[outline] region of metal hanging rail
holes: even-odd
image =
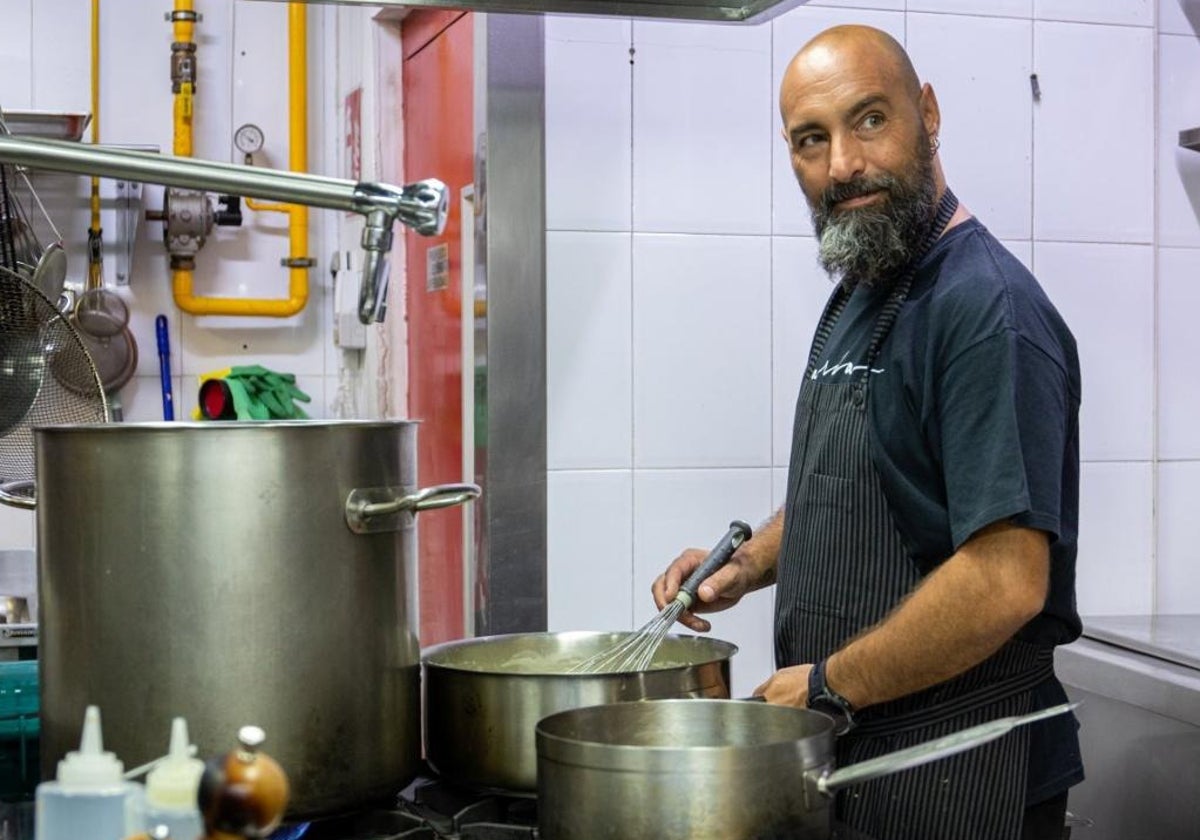
[[[358,182],[315,175],[90,146],[54,140],[39,140],[0,135],[0,162],[48,170],[217,192],[359,213],[367,218],[361,243],[366,254],[358,315],[364,324],[382,320],[383,300],[387,277],[387,257],[392,244],[392,226],[397,221],[425,236],[440,235],[445,225],[449,195],[443,182],[430,178],[400,187],[376,182]]]

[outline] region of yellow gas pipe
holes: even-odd
[[[101,221],[100,178],[92,177],[90,188],[90,224],[88,232],[89,258],[87,289],[98,288],[102,285],[102,240]],[[90,64],[91,86],[91,138],[93,144],[100,144],[99,84],[100,62],[100,0],[91,0],[91,49]]]
[[[223,315],[288,317],[301,311],[308,301],[308,207],[301,205],[264,203],[247,198],[246,204],[252,210],[284,212],[289,215],[289,279],[288,298],[282,299],[223,298],[193,295],[193,271],[189,268],[173,268],[172,273],[173,297],[180,309],[193,315]],[[307,172],[307,24],[306,9],[303,3],[288,3],[289,100],[289,170],[299,172]],[[192,129],[193,85],[185,82],[174,96],[175,155],[191,156],[192,152]],[[177,43],[190,43],[194,32],[194,22],[177,18],[174,23],[174,38]],[[193,11],[193,0],[175,0],[175,11]]]

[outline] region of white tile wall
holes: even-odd
[[[573,22],[566,27],[562,18],[553,18],[547,23],[546,60],[546,203],[547,227],[551,230],[631,230],[632,220],[632,108],[630,98],[632,67],[630,60],[631,33],[629,23],[589,19],[587,27]],[[623,40],[600,41],[568,40],[552,37],[565,34],[592,35],[624,34]]]
[[[1200,6],[1192,0],[1158,0],[1158,27],[1160,32],[1165,33],[1182,34],[1195,36],[1200,30]]]
[[[633,115],[633,218],[636,231],[763,234],[770,233],[769,96],[771,30],[764,26],[739,28],[698,25],[637,22],[634,26]]]
[[[32,3],[32,34],[34,39],[32,59],[32,106],[40,110],[90,112],[90,49],[64,50],[62,44],[89,44],[91,25],[89,14],[79,14],[80,4],[77,0],[38,0]],[[4,14],[5,26],[16,25],[20,32],[21,25]],[[5,103],[0,95],[0,107]]]
[[[548,629],[553,632],[568,630],[612,630],[635,629],[645,622],[646,604],[653,605],[649,594],[650,578],[638,589],[639,579],[633,574],[633,473],[628,470],[618,471],[551,471],[548,476],[547,586],[554,595],[549,602]]]
[[[810,0],[809,5],[815,7],[829,6],[841,9],[854,10],[864,9],[879,10],[903,11],[905,7],[905,0]]]
[[[1034,28],[1034,70],[1038,75],[1041,92],[1034,114],[1034,237],[1052,240],[1149,243],[1153,241],[1154,150],[1154,79],[1153,32],[1144,28],[1037,22]],[[1119,115],[1120,131],[1113,131],[1114,115]]]
[[[1200,152],[1182,148],[1177,144],[1180,130],[1200,127],[1200,105],[1193,94],[1195,81],[1200,75],[1200,38],[1193,34],[1158,37],[1160,83],[1158,94],[1158,173],[1159,245],[1200,247]]]
[[[32,108],[32,39],[31,34],[32,0],[0,0],[0,11],[4,24],[0,29],[0,109],[17,110]]]
[[[1033,248],[1037,277],[1075,335],[1081,360],[1082,402],[1080,413],[1081,457],[1085,460],[1151,461],[1153,454],[1154,410],[1154,250],[1151,246],[1038,242]]]
[[[1196,548],[1200,541],[1200,519],[1196,515],[1196,499],[1200,497],[1200,462],[1165,462],[1159,466],[1158,489],[1159,508],[1156,589],[1156,611],[1164,614],[1197,613],[1200,602],[1200,566],[1197,562]]]
[[[949,14],[998,16],[1031,18],[1033,9],[1033,0],[959,0],[908,0],[907,7],[908,12],[937,12]]]
[[[633,385],[634,463],[635,467],[767,466],[771,463],[770,304],[770,238],[634,234]]]
[[[1016,257],[1028,269],[1033,270],[1033,243],[1030,241],[1008,240],[1002,240],[1001,244]]]
[[[776,467],[772,469],[772,501],[771,506],[773,511],[776,511],[783,507],[786,501],[788,468],[784,467]]]
[[[0,549],[25,549],[33,547],[35,542],[36,526],[35,512],[15,508],[0,504]]]
[[[1028,239],[1031,234],[1030,204],[1032,189],[1032,101],[1029,80],[1032,61],[1032,23],[1026,20],[1007,20],[940,14],[908,14],[907,49],[923,80],[932,85],[942,112],[940,157],[948,180],[957,197],[1000,238]]]
[[[860,9],[826,8],[810,3],[787,12],[773,22],[772,72],[770,94],[770,142],[772,193],[771,208],[773,234],[812,235],[811,217],[807,205],[790,166],[786,144],[781,135],[781,121],[778,105],[778,91],[783,74],[794,55],[814,36],[832,26],[850,23],[872,26],[887,32],[903,44],[905,40],[905,17],[902,13],[886,11],[864,11]]]
[[[632,467],[632,413],[633,409],[631,236],[627,234],[551,232],[547,233],[547,326],[546,347],[548,423],[547,456],[549,469]]]
[[[1200,459],[1200,379],[1196,373],[1196,359],[1200,357],[1200,332],[1196,328],[1194,315],[1200,308],[1200,249],[1161,248],[1159,252],[1158,331],[1159,382],[1158,453],[1161,459]]]
[[[1034,17],[1044,20],[1070,21],[1107,24],[1118,24],[1132,26],[1153,26],[1155,14],[1155,0],[1105,0],[1099,3],[1092,0],[1034,0]]]
[[[795,406],[807,361],[812,337],[823,309],[834,288],[828,276],[818,264],[816,240],[810,237],[773,237],[772,356],[772,464],[787,467],[790,455]]]
[[[701,470],[639,470],[634,473],[634,563],[633,592],[634,622],[637,627],[654,616],[655,608],[648,590],[654,578],[686,548],[711,548],[726,531],[731,520],[740,519],[756,525],[772,512],[772,471],[768,469]],[[712,616],[712,636],[736,643],[740,648],[732,667],[734,696],[746,696],[773,671],[772,620],[773,588],[752,593],[731,610]]]
[[[1081,465],[1080,490],[1080,526],[1076,571],[1078,608],[1081,615],[1143,614],[1153,611],[1154,579],[1154,513],[1152,508],[1154,493],[1152,469],[1149,463],[1111,463],[1085,462]]]
[[[544,19],[546,41],[583,43],[590,42],[629,45],[632,35],[632,23],[629,19],[619,18],[565,15],[546,15]]]

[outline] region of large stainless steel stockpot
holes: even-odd
[[[565,709],[649,698],[727,698],[730,694],[730,658],[738,651],[736,645],[707,637],[666,636],[649,670],[623,673],[569,673],[570,669],[588,657],[619,644],[629,633],[562,632],[502,635],[444,643],[425,651],[423,680],[426,757],[435,770],[447,778],[473,787],[531,794],[537,790],[536,723],[542,718]]]
[[[51,772],[66,751],[77,748],[84,708],[91,703],[101,707],[104,744],[130,767],[165,754],[172,716],[184,716],[201,753],[213,751],[246,723],[265,728],[269,750],[291,778],[293,814],[320,813],[396,792],[415,776],[420,761],[419,648],[415,623],[415,511],[454,504],[479,493],[471,484],[416,491],[416,424],[405,422],[309,422],[108,424],[38,428],[35,432],[41,673],[42,767]]]
[[[743,700],[657,700],[638,703],[619,703],[565,711],[543,719],[537,725],[539,837],[545,840],[624,840],[649,837],[678,840],[823,840],[831,835],[829,795],[838,789],[962,752],[1004,735],[1015,727],[1068,711],[1069,705],[997,720],[835,771],[833,720],[816,711]]]

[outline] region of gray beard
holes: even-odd
[[[920,156],[913,177],[905,180],[889,174],[832,186],[822,195],[819,206],[812,208],[814,229],[819,241],[819,261],[830,276],[849,291],[860,284],[873,289],[889,289],[899,281],[902,270],[912,263],[930,232],[934,220],[936,187],[929,155]],[[880,189],[886,190],[887,196],[881,204],[837,212],[832,211],[833,204]]]

